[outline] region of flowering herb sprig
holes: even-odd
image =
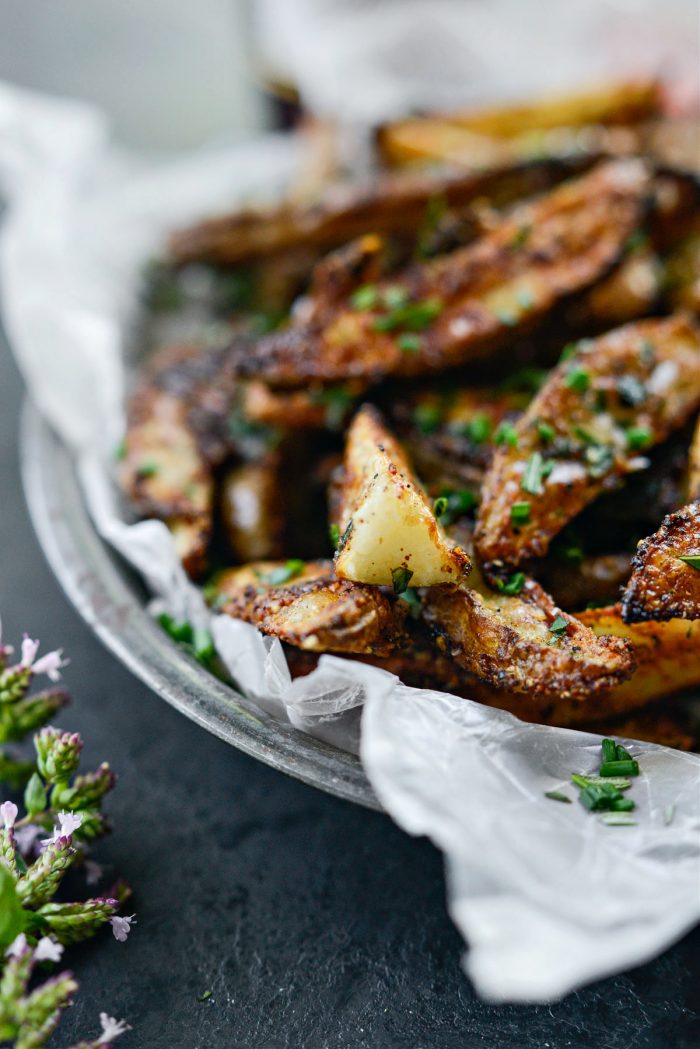
[[[106,762],[88,774],[78,772],[83,743],[80,735],[44,725],[69,699],[66,690],[58,688],[29,693],[35,677],[42,674],[57,682],[64,663],[60,650],[37,658],[39,643],[25,636],[18,662],[9,662],[14,650],[0,641],[0,744],[19,743],[32,731],[36,760],[29,761],[0,750],[0,779],[16,791],[24,787],[24,815],[12,799],[0,802],[0,1045],[11,1043],[17,1049],[40,1049],[56,1028],[62,1011],[70,1004],[78,985],[68,970],[39,983],[36,968],[60,961],[65,946],[91,937],[108,924],[118,941],[125,941],[135,917],[117,914],[130,893],[125,887],[115,887],[109,894],[75,902],[54,900],[69,868],[82,863],[88,882],[98,880],[102,870],[86,856],[90,842],[109,829],[101,809],[103,798],[114,787],[115,778]],[[113,1039],[125,1031],[128,1026],[101,1013],[102,1033],[93,1040],[82,1042],[76,1049],[111,1046]]]

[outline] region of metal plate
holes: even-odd
[[[71,602],[104,644],[151,689],[190,719],[233,746],[267,764],[321,790],[374,809],[381,808],[356,757],[321,742],[257,709],[240,694],[211,675],[179,648],[148,615],[145,608],[145,596],[137,578],[99,538],[87,511],[69,452],[29,400],[23,409],[20,446],[23,485],[33,524],[47,560]]]

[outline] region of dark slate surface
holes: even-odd
[[[86,762],[108,759],[121,776],[110,806],[115,833],[98,846],[97,856],[133,883],[138,924],[127,944],[118,944],[108,934],[68,955],[82,985],[74,1007],[64,1018],[56,1045],[96,1033],[101,1009],[129,1020],[134,1030],[118,1042],[120,1047],[211,1049],[468,1049],[503,1047],[554,1049],[693,1049],[700,1045],[700,931],[696,931],[657,961],[588,988],[553,1006],[494,1007],[477,1000],[459,965],[461,942],[445,911],[441,857],[426,841],[409,839],[385,818],[323,795],[253,761],[196,728],[144,688],[103,649],[65,600],[40,554],[25,511],[18,478],[16,436],[21,385],[6,350],[0,352],[0,471],[1,481],[0,606],[8,640],[28,628],[47,648],[62,645],[73,661],[64,676],[75,697],[60,723],[84,733]],[[209,1001],[197,1001],[206,990],[214,992]]]

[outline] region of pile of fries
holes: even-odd
[[[658,84],[622,84],[533,106],[400,121],[378,130],[378,172],[370,185],[333,184],[313,202],[241,211],[177,232],[149,287],[150,304],[190,318],[187,337],[160,347],[140,368],[129,402],[129,424],[119,466],[121,485],[139,514],[167,522],[189,575],[203,581],[211,605],[284,642],[294,673],[306,674],[325,651],[384,666],[412,684],[449,690],[545,723],[606,728],[687,748],[695,743],[692,726],[666,698],[700,682],[700,427],[693,432],[700,407],[700,163],[697,126],[665,118]]]

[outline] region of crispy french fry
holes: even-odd
[[[678,618],[688,620],[700,620],[700,503],[695,502],[666,517],[657,533],[640,542],[632,564],[633,572],[622,597],[622,614],[626,623]]]
[[[372,584],[393,585],[397,588],[430,586],[461,578],[469,571],[470,561],[465,552],[448,540],[439,526],[432,508],[401,447],[385,427],[378,412],[370,406],[364,406],[357,414],[348,432],[337,522],[341,539],[335,562],[337,578]]]

